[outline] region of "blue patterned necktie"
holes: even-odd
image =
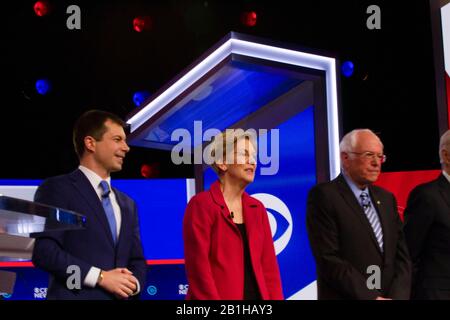
[[[117,234],[116,221],[113,208],[112,205],[109,195],[111,191],[107,182],[107,181],[103,180],[100,182],[100,186],[102,189],[102,195],[101,193],[102,200],[102,204],[107,217],[107,218],[112,235],[114,244],[116,244],[117,238]]]
[[[382,252],[383,252],[383,234],[381,226],[378,215],[375,209],[372,205],[370,200],[369,195],[367,192],[363,192],[360,194],[361,204],[369,222],[370,223],[374,233],[377,241]]]

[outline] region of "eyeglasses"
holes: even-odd
[[[356,154],[362,156],[364,159],[369,160],[376,159],[380,161],[381,163],[385,163],[387,158],[385,154],[377,154],[373,152],[367,151],[365,152],[347,152],[349,153]]]

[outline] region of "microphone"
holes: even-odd
[[[229,217],[232,219],[234,219],[234,214],[231,210]]]

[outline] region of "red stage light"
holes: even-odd
[[[148,30],[150,30],[151,26],[151,20],[149,16],[141,16],[133,19],[133,28],[136,32],[140,32]]]
[[[145,178],[149,178],[151,176],[152,170],[151,166],[147,164],[145,164],[141,166],[141,176],[143,176]]]
[[[257,16],[256,12],[252,11],[248,11],[250,12],[244,12],[241,16],[241,20],[243,24],[249,27],[252,27],[256,25],[257,21]]]
[[[48,1],[37,1],[34,5],[34,11],[36,15],[41,17],[47,15],[50,11],[50,3],[49,5]]]
[[[158,177],[160,176],[159,163],[154,163],[152,164],[143,164],[141,167],[141,176],[145,178],[153,178]]]

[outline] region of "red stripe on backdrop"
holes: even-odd
[[[395,172],[382,173],[378,180],[375,184],[384,188],[388,190],[394,194],[397,200],[398,204],[398,208],[401,219],[403,220],[403,212],[406,206],[409,193],[413,188],[422,183],[428,182],[434,179],[440,174],[441,170],[428,170],[424,171]]]
[[[147,264],[150,265],[158,265],[183,264],[185,263],[185,260],[183,259],[163,259],[161,260],[147,260]]]
[[[32,267],[34,266],[32,262],[28,261],[24,262],[24,261],[17,262],[10,261],[6,262],[0,262],[0,267]]]
[[[181,264],[185,264],[184,259],[162,259],[160,260],[146,260],[147,265],[168,265]],[[0,268],[17,267],[34,267],[33,263],[30,261],[23,261],[17,262],[11,261],[9,262],[0,262]]]

